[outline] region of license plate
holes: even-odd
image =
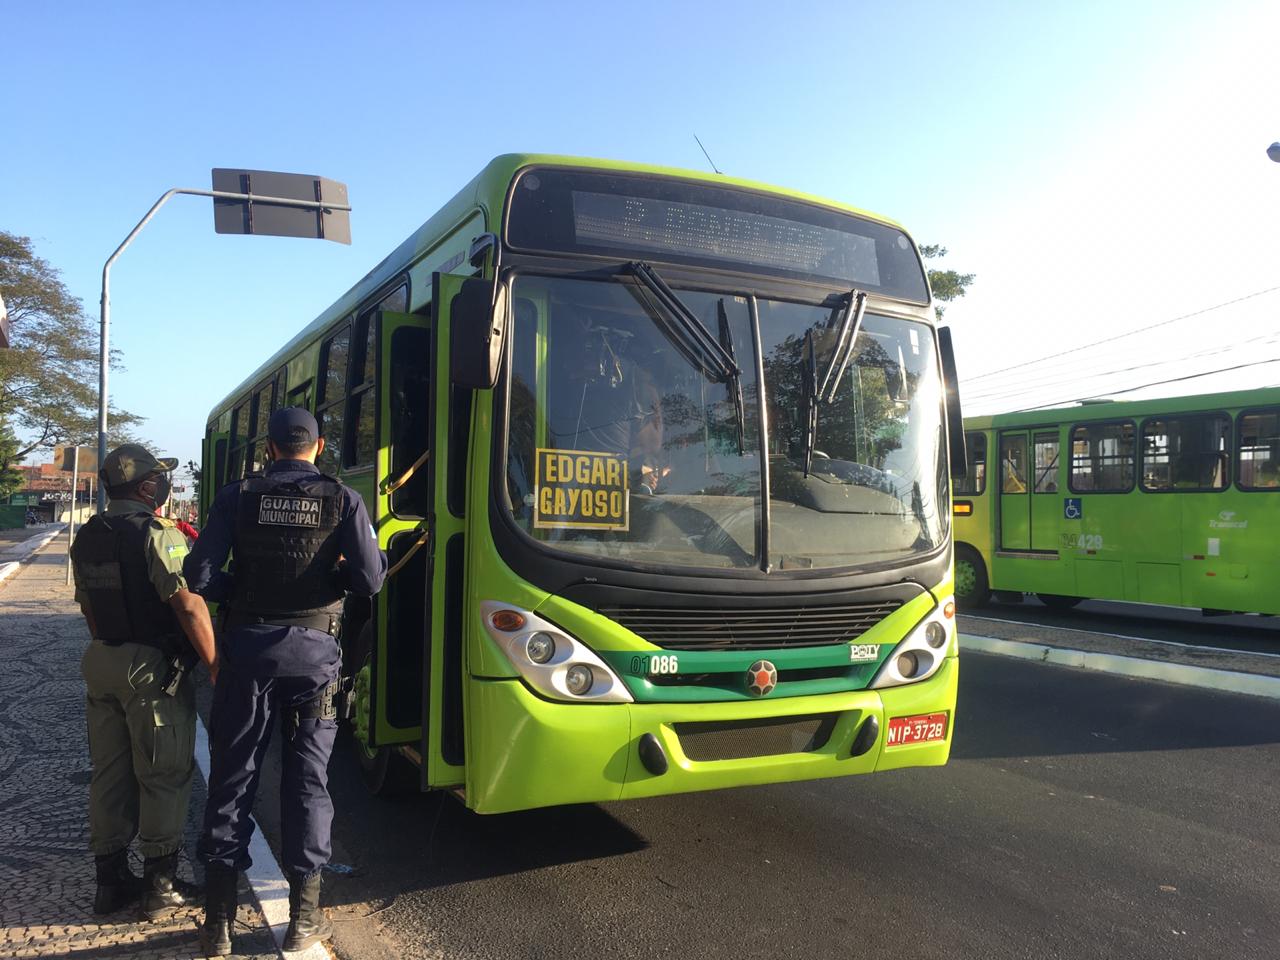
[[[914,743],[944,740],[947,734],[948,716],[945,712],[904,717],[894,717],[889,720],[886,746],[895,746]]]

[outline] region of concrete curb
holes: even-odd
[[[1116,655],[1055,647],[1038,644],[965,634],[960,634],[960,641],[962,650],[1016,657],[1064,666],[1191,686],[1220,691],[1280,700],[1280,678]]]
[[[65,523],[54,524],[50,529],[18,543],[0,552],[0,583],[17,573],[21,564],[27,561],[36,552],[48,544],[67,528]]]

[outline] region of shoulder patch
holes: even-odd
[[[171,519],[160,516],[156,516],[152,518],[152,524],[161,529],[172,528],[176,528],[176,524]]]

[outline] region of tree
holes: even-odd
[[[19,441],[11,446],[0,445],[0,472],[24,459],[33,450],[64,444],[92,445],[97,432],[97,379],[98,335],[80,300],[70,293],[54,267],[34,253],[32,240],[0,230],[0,293],[9,309],[13,345],[0,353],[0,436],[6,430]],[[126,411],[109,410],[109,431],[115,444],[130,439],[130,429],[143,419]],[[112,366],[118,369],[118,357],[112,356]]]
[[[16,468],[17,459],[15,454],[19,446],[18,440],[9,429],[0,422],[0,501],[7,499],[9,495],[22,487],[24,480],[23,474]]]
[[[192,460],[188,460],[185,465],[192,478],[192,499],[198,502],[200,497],[201,471],[201,464]]]
[[[935,301],[949,302],[965,295],[968,287],[975,279],[975,274],[962,274],[952,270],[928,269],[928,276],[935,303],[935,311],[938,321],[942,319],[945,308]],[[949,254],[947,248],[940,245],[921,245],[920,250],[922,257],[927,261],[940,260]]]

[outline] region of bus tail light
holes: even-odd
[[[481,618],[487,632],[527,684],[543,696],[560,701],[606,703],[628,703],[634,700],[620,679],[603,660],[581,642],[558,626],[528,611],[514,608],[507,604],[486,600],[481,602]],[[520,625],[508,630],[518,617]]]
[[[941,666],[954,631],[954,598],[948,597],[911,631],[883,664],[868,689],[886,688],[920,681],[932,676]]]

